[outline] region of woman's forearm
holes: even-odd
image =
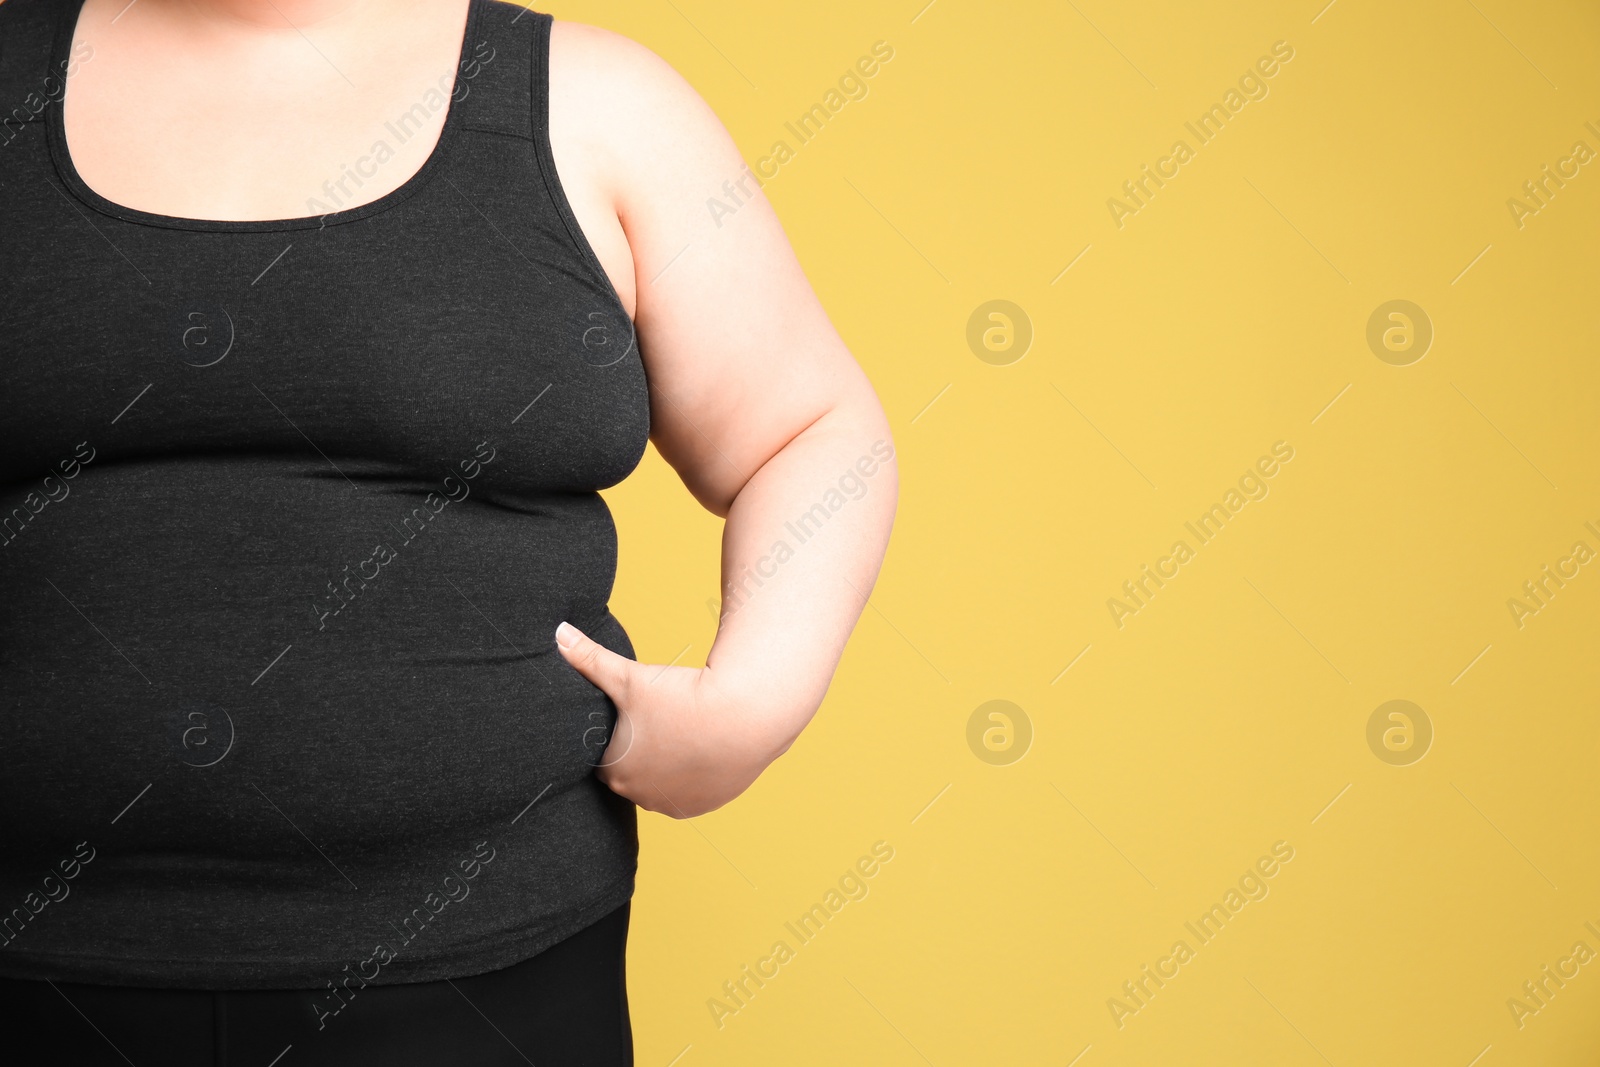
[[[887,421],[869,389],[833,407],[772,456],[742,487],[728,512],[723,539],[721,620],[706,666],[721,688],[739,694],[738,713],[749,716],[744,733],[768,762],[787,749],[816,712],[877,576],[892,524],[898,489],[897,462]]]

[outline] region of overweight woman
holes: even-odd
[[[881,405],[814,296],[776,218],[714,113],[661,58],[624,38],[495,0],[3,0],[0,10],[0,564],[0,1061],[66,1065],[631,1064],[624,953],[637,858],[636,807],[688,819],[728,803],[791,745],[818,707],[883,558],[896,496],[895,456]],[[724,518],[722,619],[705,668],[640,664],[609,603],[619,546],[601,491],[633,471],[649,439],[705,508]]]

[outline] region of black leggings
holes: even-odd
[[[488,974],[434,982],[366,987],[320,1029],[308,990],[218,991],[151,989],[0,978],[0,1062],[61,1067],[260,1067],[499,1067],[505,1065],[631,1067],[634,1058],[623,967],[630,906],[626,903],[602,919],[526,961]]]

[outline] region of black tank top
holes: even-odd
[[[649,428],[647,385],[628,316],[571,211],[554,169],[547,124],[550,17],[500,0],[471,0],[459,70],[386,126],[378,145],[331,180],[301,219],[241,222],[189,220],[129,209],[97,196],[75,172],[62,129],[64,72],[94,57],[71,37],[82,0],[5,0],[0,6],[0,312],[0,975],[110,984],[322,990],[327,1014],[358,986],[434,980],[507,967],[591,923],[631,897],[637,857],[635,808],[595,778],[616,707],[556,652],[553,629],[566,619],[624,656],[633,648],[607,607],[616,568],[615,527],[598,491],[622,480],[641,460]],[[382,155],[445,108],[443,135],[425,165],[396,191],[359,205]]]

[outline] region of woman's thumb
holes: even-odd
[[[563,621],[556,629],[556,642],[561,653],[570,665],[617,703],[622,703],[636,663],[598,644],[569,623]]]

